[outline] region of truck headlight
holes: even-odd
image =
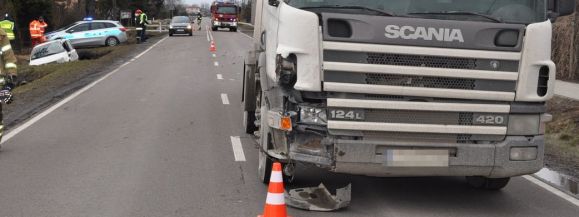
[[[320,125],[326,125],[327,123],[327,118],[326,109],[318,108],[307,106],[300,106],[300,122],[302,123]]]
[[[540,134],[540,115],[510,115],[508,124],[507,135],[523,136],[538,135]]]
[[[173,26],[171,25],[168,27],[171,29],[173,29]]]
[[[188,24],[187,29],[191,29],[192,27],[193,26],[189,25]]]
[[[537,147],[512,147],[510,151],[510,160],[515,161],[526,161],[535,160],[537,159],[538,151]]]

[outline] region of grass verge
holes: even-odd
[[[548,165],[557,169],[561,169],[579,178],[579,101],[577,101],[563,97],[555,97],[547,103],[548,110],[553,116],[553,121],[547,124],[546,141],[546,146],[545,150],[546,160]]]

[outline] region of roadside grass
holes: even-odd
[[[545,153],[549,164],[558,168],[564,168],[579,176],[579,101],[577,101],[563,97],[555,97],[547,103],[548,112],[553,115],[553,121],[547,124]]]
[[[59,78],[66,77],[70,79],[78,76],[82,70],[98,69],[100,67],[105,66],[124,56],[131,51],[132,51],[135,45],[127,44],[129,45],[122,45],[114,47],[108,47],[85,49],[78,49],[77,51],[81,60],[72,62],[57,64],[49,64],[38,66],[33,66],[23,65],[19,66],[19,79],[26,82],[26,84],[22,85],[15,89],[16,94],[25,92],[38,87],[36,86],[45,86],[41,83],[49,82],[53,78]],[[37,80],[48,80],[43,82],[37,82]]]

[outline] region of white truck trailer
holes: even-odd
[[[261,181],[267,182],[273,161],[284,162],[284,175],[293,177],[296,162],[311,164],[334,172],[384,177],[419,176],[465,176],[473,188],[500,189],[507,185],[510,177],[534,173],[543,167],[545,123],[551,118],[546,112],[545,102],[553,96],[556,68],[551,59],[552,20],[573,13],[575,0],[256,0],[254,40],[254,47],[246,59],[244,70],[243,103],[245,132],[257,135],[260,145],[258,174]]]

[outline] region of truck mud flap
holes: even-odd
[[[351,199],[351,184],[349,184],[345,187],[336,190],[336,195],[331,195],[328,189],[322,184],[317,187],[299,188],[290,190],[288,194],[286,194],[286,202],[288,206],[300,209],[312,211],[333,211],[341,209],[349,206]]]

